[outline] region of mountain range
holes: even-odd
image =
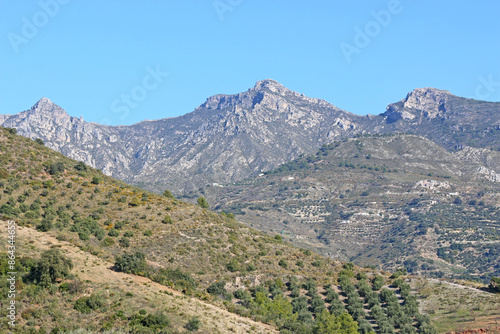
[[[158,193],[168,188],[177,194],[188,193],[210,184],[229,184],[273,169],[304,154],[313,153],[323,145],[339,139],[362,134],[409,133],[424,136],[450,151],[461,151],[465,159],[482,160],[487,173],[497,173],[500,162],[483,150],[478,151],[473,148],[492,150],[500,149],[500,103],[480,101],[455,96],[447,91],[430,88],[415,89],[399,102],[389,104],[385,112],[375,115],[360,116],[344,111],[321,99],[311,98],[290,90],[273,80],[268,79],[257,82],[249,91],[233,95],[220,94],[210,97],[194,111],[179,117],[142,122],[128,126],[112,126],[86,122],[81,118],[69,116],[63,109],[46,98],[42,98],[29,110],[12,115],[0,115],[0,126],[16,128],[22,136],[42,139],[48,147],[101,170],[106,174]]]

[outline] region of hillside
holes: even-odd
[[[92,333],[101,330],[116,330],[120,333],[175,333],[194,330],[205,333],[252,333],[280,331],[284,333],[325,333],[336,329],[346,333],[362,332],[390,333],[396,330],[424,333],[434,333],[429,317],[421,314],[418,308],[418,289],[409,285],[411,279],[403,269],[394,274],[360,267],[323,257],[283,242],[282,237],[266,235],[237,222],[230,214],[220,214],[177,200],[167,193],[161,196],[132,187],[104,175],[100,172],[44,147],[40,141],[35,142],[14,134],[14,130],[0,128],[1,188],[0,211],[4,219],[14,219],[17,223],[17,270],[23,279],[17,282],[18,327],[11,333],[82,333],[82,327]],[[500,296],[487,293],[491,298],[485,311],[477,311],[489,318],[496,317],[500,304]],[[6,309],[8,285],[2,285],[0,304],[3,330],[7,327]],[[49,264],[61,266],[69,260],[73,263],[64,270],[51,271],[53,276],[36,276]],[[7,273],[7,255],[1,250],[0,275]],[[6,250],[7,233],[2,233],[0,245]],[[467,328],[478,328],[472,320]],[[7,232],[4,223],[1,232]],[[450,327],[461,325],[451,322]]]
[[[275,168],[304,154],[311,154],[325,144],[358,134],[411,133],[421,135],[452,151],[467,147],[500,150],[500,103],[479,101],[454,96],[450,92],[431,88],[415,89],[399,102],[389,104],[386,111],[377,115],[359,116],[340,109],[323,100],[308,97],[290,90],[273,80],[267,79],[258,82],[248,91],[232,95],[221,94],[210,97],[195,110],[180,117],[141,122],[130,126],[111,126],[86,122],[81,118],[71,117],[61,108],[46,98],[42,98],[29,110],[13,115],[0,115],[0,125],[17,129],[19,134],[33,139],[40,138],[51,148],[100,170],[108,175],[151,191],[160,192],[168,188],[177,195],[196,190],[209,184],[235,182]],[[492,163],[499,173],[500,158],[496,157]]]
[[[223,184],[205,188],[202,192],[217,210],[233,212],[239,220],[259,229],[279,234],[292,243],[316,250],[326,256],[365,265],[375,265],[385,270],[392,270],[403,265],[412,273],[436,277],[479,279],[488,282],[492,276],[499,276],[498,257],[500,249],[500,223],[498,174],[480,163],[487,156],[497,160],[500,153],[493,151],[486,152],[471,148],[453,154],[426,138],[413,135],[377,135],[346,139],[326,145],[315,154],[301,157],[264,174],[233,184]],[[195,197],[199,192],[186,196]]]

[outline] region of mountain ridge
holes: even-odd
[[[157,192],[167,188],[177,193],[185,193],[210,183],[230,183],[274,168],[296,158],[301,154],[307,154],[336,139],[367,133],[408,132],[426,136],[447,149],[463,149],[471,141],[477,141],[477,147],[494,147],[500,135],[500,103],[477,101],[457,97],[447,91],[431,88],[419,88],[409,92],[405,98],[388,106],[386,111],[378,115],[358,115],[347,112],[324,100],[309,97],[291,90],[272,79],[265,79],[258,82],[245,92],[230,95],[218,94],[210,97],[192,112],[178,117],[144,121],[131,125],[110,126],[86,121],[69,115],[63,109],[46,98],[42,98],[29,110],[13,115],[0,115],[0,125],[18,129],[19,133],[30,138],[41,138],[49,147],[101,170],[106,174]]]

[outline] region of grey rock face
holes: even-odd
[[[322,100],[309,98],[289,90],[273,80],[263,80],[246,92],[234,95],[217,95],[210,98],[193,112],[180,117],[143,122],[129,126],[109,126],[86,122],[81,119],[69,116],[64,110],[44,97],[29,110],[0,119],[2,126],[18,128],[19,134],[32,138],[42,138],[47,146],[72,158],[83,161],[111,176],[156,191],[168,188],[176,192],[190,191],[211,182],[228,183],[273,168],[302,154],[313,150],[337,137],[352,135],[360,131],[359,124],[363,123],[363,118],[341,110]]]
[[[273,80],[268,79],[257,82],[254,87],[245,92],[233,95],[214,95],[192,112],[179,117],[150,121],[145,121],[129,126],[110,126],[86,122],[82,118],[71,117],[61,108],[44,97],[30,109],[15,115],[0,115],[0,125],[17,128],[19,134],[32,138],[42,138],[47,146],[68,156],[102,170],[106,174],[136,185],[155,191],[170,189],[176,193],[187,192],[212,183],[230,183],[272,169],[305,153],[313,152],[321,146],[338,138],[352,136],[360,133],[413,132],[427,137],[448,148],[463,146],[487,147],[499,142],[497,137],[500,129],[500,104],[459,98],[445,91],[430,88],[416,89],[402,101],[389,105],[386,112],[378,116],[358,116],[342,110],[323,100],[310,98],[290,90]],[[493,136],[480,135],[478,131],[493,131]],[[458,132],[465,136],[462,140],[454,135]],[[476,140],[478,145],[471,145],[470,139]]]

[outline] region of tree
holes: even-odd
[[[492,277],[492,278],[489,285],[489,290],[492,292],[496,293],[500,293],[500,277]]]
[[[358,332],[358,327],[357,323],[353,320],[351,316],[345,313],[338,317],[336,317],[325,310],[320,314],[318,315],[314,324],[313,329],[313,334],[329,334],[334,333],[357,334]]]
[[[373,290],[377,291],[381,289],[385,282],[383,277],[379,275],[376,275],[372,281],[373,285]]]
[[[47,287],[58,280],[70,276],[70,271],[73,267],[72,261],[63,254],[56,247],[43,252],[40,259],[31,270],[28,276],[28,280],[35,282],[39,285]]]
[[[209,208],[209,205],[206,199],[202,196],[200,196],[197,201],[198,205],[202,208],[207,209]]]
[[[175,198],[171,192],[172,191],[166,190],[165,190],[163,194],[163,196],[171,199],[175,199]]]

